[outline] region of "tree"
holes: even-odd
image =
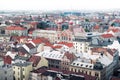
[[[17,31],[16,33],[11,33],[11,36],[18,36],[18,35]]]
[[[87,29],[85,29],[85,32],[91,32]]]
[[[89,22],[89,19],[85,19],[85,22]]]
[[[37,24],[37,28],[41,29],[45,29],[49,27],[49,25],[45,22],[41,21],[43,22],[41,22]]]
[[[62,25],[62,30],[68,29],[68,25]]]
[[[112,23],[111,26],[115,26],[115,23]]]

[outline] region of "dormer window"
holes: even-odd
[[[88,65],[85,66],[88,67]]]
[[[75,63],[72,64],[75,65]]]
[[[91,68],[93,66],[88,66]]]
[[[80,65],[83,66],[83,64]]]

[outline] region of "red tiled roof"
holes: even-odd
[[[7,56],[3,56],[4,62],[4,64],[11,64],[12,59],[8,54]]]
[[[45,38],[41,37],[31,40],[36,44],[43,42],[44,43],[49,43],[49,40]]]
[[[73,47],[73,43],[65,42],[60,42],[57,44],[62,44],[68,46],[69,47]]]
[[[75,55],[71,53],[66,52],[65,55],[67,58],[68,59],[71,61],[75,59]]]
[[[113,56],[113,55],[116,51],[116,49],[112,49],[104,48],[91,48],[92,52],[103,52],[101,53],[105,52],[104,53],[108,52],[109,54]]]
[[[33,62],[33,67],[36,67],[40,61],[41,59],[41,57],[39,56],[34,56],[34,55],[30,57],[28,61]]]
[[[112,27],[106,31],[108,32],[113,31],[114,33],[119,32],[120,32],[120,29],[116,28],[112,28]]]
[[[25,28],[18,26],[10,26],[5,28],[7,29],[5,30],[27,30]]]
[[[34,44],[39,44],[43,41],[39,38],[35,39],[33,39],[32,42],[36,43]]]
[[[101,36],[104,38],[108,38],[115,37],[111,34],[102,34]]]
[[[100,27],[97,25],[92,28],[96,29],[99,29]]]
[[[57,49],[61,48],[63,46],[58,45],[57,46],[53,46],[52,48]]]
[[[120,80],[120,78],[117,77],[113,77],[109,80]]]
[[[55,80],[62,80],[58,77],[56,77]]]
[[[41,37],[31,40],[36,44],[44,43],[46,45],[44,46],[48,46],[52,47],[52,45],[49,41],[48,39]]]
[[[34,45],[30,43],[26,43],[25,45],[29,48],[32,49],[36,47]]]
[[[29,34],[32,34],[33,32],[34,31],[30,31]]]

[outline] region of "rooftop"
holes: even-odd
[[[11,66],[13,65],[6,64],[2,66],[0,66],[0,69],[5,70],[13,67]]]
[[[41,73],[43,75],[48,76],[48,75],[52,77],[56,77],[57,74],[61,74],[59,75],[67,77],[64,79],[68,79],[71,75],[71,79],[69,80],[74,80],[72,78],[74,77],[75,80],[77,77],[77,80],[81,80],[81,78],[85,78],[85,80],[91,80],[89,79],[96,80],[96,77],[91,76],[81,73],[77,73],[70,71],[66,71],[55,68],[49,68],[51,69],[44,68],[40,68],[38,69],[30,72],[35,73]],[[79,78],[78,79],[78,77],[79,77]]]
[[[18,26],[9,26],[5,28],[7,29],[5,30],[27,30],[25,28]]]
[[[34,55],[30,57],[28,61],[33,63],[33,67],[36,67],[41,59],[41,57],[39,56],[34,56]]]
[[[71,64],[73,66],[81,67],[86,68],[93,69],[94,65],[94,64],[83,62],[78,60],[74,60]]]
[[[61,51],[50,50],[52,51],[44,51],[38,54],[35,54],[39,56],[40,56],[51,59],[60,60],[63,58],[64,54],[64,53],[59,52]]]
[[[18,62],[12,65],[16,66],[23,67],[24,67],[28,66],[32,64],[31,62],[25,62],[19,61],[21,62]]]

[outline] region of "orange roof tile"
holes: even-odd
[[[30,57],[28,61],[33,62],[33,66],[36,67],[41,59],[41,57],[39,56],[34,56],[34,55]]]
[[[100,27],[97,25],[92,28],[96,29],[99,29]]]
[[[5,29],[7,30],[27,30],[25,28],[18,26],[10,26]]]
[[[111,34],[102,34],[101,36],[104,38],[108,38],[115,37]]]
[[[60,42],[57,44],[62,44],[68,46],[69,47],[73,47],[73,43],[65,42]]]
[[[42,42],[41,39],[37,38],[38,39],[33,39],[32,42],[34,42],[36,44],[40,44]]]
[[[32,41],[36,44],[44,43],[46,47],[47,46],[50,46],[51,48],[52,45],[49,41],[48,39],[41,37],[39,38],[33,39]]]
[[[34,31],[30,31],[29,34],[32,34],[33,32]]]
[[[119,32],[120,32],[120,29],[111,27],[106,31],[108,32],[113,31],[114,33]]]
[[[53,46],[52,48],[57,49],[61,48],[63,46],[58,45],[57,46]]]
[[[67,58],[67,59],[71,60],[71,61],[75,59],[75,55],[67,52],[66,51],[65,55]]]
[[[108,52],[109,54],[113,56],[113,55],[116,51],[116,49],[112,49],[104,48],[91,48],[91,51],[94,52],[100,52],[98,53],[103,52],[101,53],[105,52],[104,53]]]

